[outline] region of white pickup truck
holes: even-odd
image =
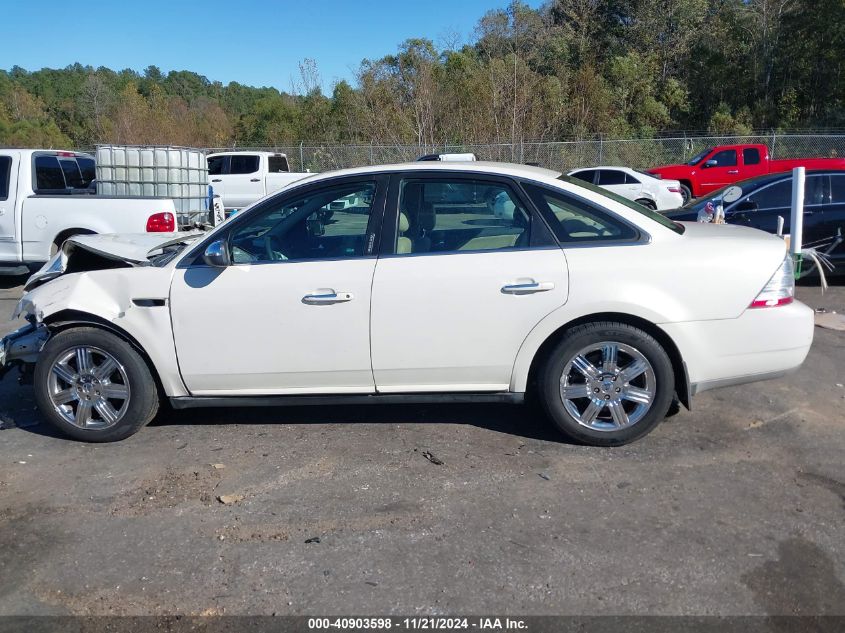
[[[252,151],[211,153],[207,156],[209,180],[215,195],[220,195],[227,214],[242,209],[269,194],[274,192],[291,183],[312,174],[291,172],[287,156],[282,153]]]
[[[176,230],[176,214],[173,200],[165,198],[102,196],[94,193],[95,165],[93,156],[77,152],[33,149],[0,149],[0,274],[24,274],[29,266],[46,262],[68,237],[79,234],[117,233],[171,232]]]

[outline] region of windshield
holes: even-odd
[[[578,179],[562,175],[557,179],[571,184],[588,189],[593,192],[611,199],[644,216],[679,234],[683,234],[685,229],[682,225],[671,220],[659,213],[610,191]]]
[[[710,153],[714,149],[711,147],[704,150],[691,159],[687,164],[689,166],[694,166],[698,164],[704,157]]]

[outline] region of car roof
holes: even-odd
[[[287,156],[284,152],[255,151],[247,150],[229,150],[226,151],[210,153],[206,155],[207,158],[220,156],[243,155],[274,156]]]
[[[745,187],[761,185],[766,184],[772,181],[792,177],[792,171],[785,171],[766,174],[747,179],[733,183],[738,186]],[[837,175],[835,174],[845,175],[845,170],[827,169],[818,169],[816,170],[805,170],[805,176],[818,175]]]
[[[509,163],[477,161],[426,161],[355,167],[320,173],[296,182],[301,184],[305,180],[312,182],[326,178],[333,178],[351,175],[379,173],[387,173],[404,171],[411,172],[415,171],[426,172],[437,171],[450,172],[483,173],[535,179],[557,179],[562,172],[534,166]]]
[[[600,166],[584,167],[571,170],[573,171],[596,170],[605,169],[609,169],[627,171],[636,171],[632,168],[623,166],[613,165],[602,165]]]

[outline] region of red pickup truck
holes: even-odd
[[[802,166],[808,169],[845,169],[845,158],[810,158],[779,160],[770,160],[768,147],[761,144],[740,144],[736,145],[722,145],[709,148],[700,153],[685,164],[663,166],[648,170],[649,173],[665,178],[678,180],[681,184],[681,188],[685,204],[689,199],[699,197],[726,185],[760,175],[790,171],[795,167]]]

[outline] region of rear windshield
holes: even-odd
[[[95,178],[95,164],[92,158],[84,156],[40,154],[34,157],[35,185],[35,192],[41,194],[70,193],[76,191],[83,191],[90,187]]]
[[[667,218],[663,215],[646,207],[636,203],[610,191],[589,183],[563,175],[557,179],[565,182],[588,189],[593,192],[613,200],[679,234],[683,234],[685,229],[682,225]]]
[[[35,157],[35,168],[36,190],[38,192],[63,191],[67,188],[65,182],[64,173],[57,157],[41,155]]]

